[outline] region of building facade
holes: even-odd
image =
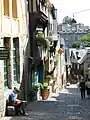
[[[58,25],[58,33],[60,34],[61,38],[64,38],[66,46],[66,47],[70,47],[71,48],[72,47],[72,43],[76,41],[79,41],[81,37],[82,37],[87,34],[90,33],[90,27],[88,26],[84,26],[84,24],[79,23],[75,23],[71,25],[69,24],[62,24]]]
[[[86,81],[90,78],[90,60],[89,62],[90,56],[90,48],[88,47],[81,49],[71,49],[69,50],[70,52],[71,69],[71,75],[72,79],[71,77],[71,83],[76,83],[82,79],[80,78],[84,78],[85,82]]]
[[[10,91],[13,90],[14,87],[20,88],[21,82],[22,84],[23,70],[23,65],[24,57],[28,41],[28,37],[27,26],[28,25],[27,20],[27,16],[26,7],[27,9],[26,2],[23,0],[1,0],[0,5],[0,56],[1,54],[0,59],[0,103],[1,107],[3,107],[4,110],[1,111],[3,111],[5,112],[5,104],[3,104],[7,101],[5,101],[8,97]],[[0,112],[1,116],[2,116],[5,114],[2,112]],[[1,109],[0,107],[0,111]]]
[[[52,15],[49,15],[49,19],[50,21],[48,34],[52,39],[53,42],[52,43],[50,48],[52,49],[56,44],[55,51],[50,53],[49,58],[49,69],[50,71],[53,70],[54,67],[56,66],[56,67],[53,73],[53,82],[54,86],[52,91],[55,92],[59,92],[65,84],[66,82],[66,76],[65,61],[65,53],[64,55],[65,51],[64,53],[65,47],[65,45],[61,39],[59,34],[57,32],[57,9],[55,9],[55,15],[56,19],[54,19],[50,16]],[[60,44],[63,44],[63,48],[60,48]],[[59,52],[60,51],[62,52]]]

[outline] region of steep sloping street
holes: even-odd
[[[90,98],[90,20],[89,16],[90,8],[90,0],[0,0],[0,120],[90,120],[90,104],[89,106]],[[85,98],[85,89],[87,89],[87,93]],[[80,90],[77,88],[79,86]]]
[[[76,85],[72,85],[66,89],[62,90],[59,95],[54,94],[52,98],[45,101],[43,101],[33,102],[29,104],[27,109],[29,116],[24,116],[14,117],[10,119],[9,117],[5,117],[5,119],[3,120],[9,120],[7,119],[14,120],[89,120],[90,118],[90,107],[89,102],[90,104],[90,100],[89,98],[88,100],[86,95],[86,99],[83,99],[83,101],[80,97],[80,93],[76,87],[74,86]]]

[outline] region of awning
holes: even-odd
[[[46,26],[47,28],[48,22],[48,18],[43,12],[39,11],[40,12],[34,12],[30,13],[31,27],[34,31],[38,25],[42,25],[42,26],[44,30]]]

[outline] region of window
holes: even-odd
[[[16,43],[14,39],[13,46],[13,69],[14,81],[17,81],[17,67],[16,58],[17,60],[16,51]]]
[[[83,64],[80,65],[80,70],[83,70],[84,68]]]
[[[17,1],[16,0],[12,0],[12,17],[17,18]]]
[[[75,39],[76,42],[78,40],[78,36],[76,34]]]
[[[74,63],[72,63],[72,67],[74,70]]]
[[[8,86],[9,74],[9,63],[8,59],[5,59],[4,62],[4,87],[7,87]],[[9,42],[10,38],[6,37],[4,37],[4,46],[7,50],[7,47],[9,47]]]
[[[15,83],[18,82],[19,82],[20,76],[20,66],[19,53],[19,38],[13,38],[13,78]]]
[[[4,0],[4,15],[9,16],[9,0]]]
[[[77,69],[77,64],[75,63],[73,63],[73,66],[76,71]]]
[[[8,87],[9,74],[9,61],[10,60],[6,59],[4,61],[4,87]],[[9,46],[9,42],[10,38],[8,37],[4,37],[4,47],[7,49]]]
[[[8,60],[4,60],[4,87],[7,87],[8,85]]]
[[[77,70],[77,64],[75,64],[75,70]]]

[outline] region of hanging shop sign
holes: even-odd
[[[9,51],[5,48],[4,47],[0,47],[0,60],[8,59],[9,55]]]
[[[58,51],[58,54],[60,54],[60,56],[63,52],[62,48],[61,50],[60,48]]]

